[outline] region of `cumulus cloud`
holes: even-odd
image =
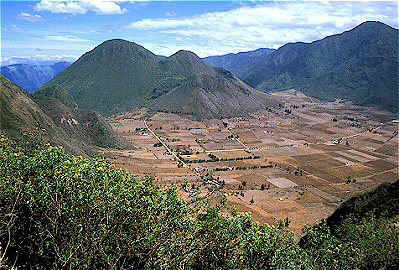
[[[397,28],[397,19],[398,3],[392,2],[296,2],[279,1],[263,3],[251,7],[245,6],[228,11],[208,13],[186,18],[170,18],[146,19],[131,23],[127,28],[145,31],[151,31],[162,34],[166,34],[197,39],[207,40],[208,45],[225,46],[237,48],[252,48],[267,47],[276,48],[289,42],[309,42],[350,29],[367,20],[378,20]]]
[[[31,22],[37,22],[44,21],[44,18],[43,18],[39,15],[38,14],[32,15],[28,13],[23,13],[25,12],[18,14],[17,17],[18,19],[25,20]]]
[[[21,56],[15,56],[7,58],[1,58],[0,56],[0,60],[1,66],[16,64],[21,64],[21,63],[25,64],[40,65],[48,65],[56,63],[65,61],[66,62],[71,62],[71,63],[77,60],[79,56],[73,55],[55,55],[51,56],[45,55],[36,55],[34,56],[27,56],[29,57]]]
[[[169,56],[175,53],[180,50],[185,50],[193,52],[199,56],[199,57],[203,57],[211,55],[218,55],[230,53],[235,48],[229,48],[206,46],[199,44],[194,43],[186,45],[182,44],[170,44],[162,45],[155,43],[142,43],[141,45],[153,52],[159,55]],[[249,48],[243,50],[248,51],[251,49]]]
[[[65,1],[43,0],[35,5],[35,10],[40,11],[48,11],[54,13],[84,14],[90,11],[97,13],[95,14],[105,15],[122,14],[127,12],[127,9],[121,7],[117,2],[124,2],[122,1],[96,0],[83,0],[77,1],[73,0]]]

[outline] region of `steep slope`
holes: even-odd
[[[270,54],[276,50],[274,49],[265,48],[261,48],[256,50],[245,52],[236,53],[234,54],[232,53],[224,55],[212,56],[202,58],[206,63],[214,67],[221,67],[231,71],[235,74],[240,78],[250,70],[254,66],[266,56]]]
[[[34,96],[33,99],[47,115],[49,115],[55,124],[60,128],[74,141],[79,143],[79,147],[84,150],[84,152],[90,155],[96,154],[96,147],[125,149],[132,148],[131,144],[114,132],[111,126],[94,111],[78,109],[79,108],[70,108],[54,98],[39,96]]]
[[[83,56],[38,91],[40,92],[47,87],[61,86],[72,96],[81,109],[94,109],[101,114],[107,115],[130,110],[136,107],[147,107],[154,110],[165,110],[186,113],[200,118],[205,117],[221,117],[247,113],[251,111],[273,105],[267,95],[258,92],[243,83],[228,71],[211,67],[192,52],[181,50],[169,57],[163,57],[155,55],[141,46],[134,43],[122,40],[111,40],[103,43]],[[233,97],[233,101],[227,100],[227,96]]]
[[[383,183],[374,190],[351,198],[343,203],[327,220],[327,224],[332,228],[333,232],[345,219],[350,217],[359,220],[371,214],[379,218],[381,217],[386,218],[391,218],[399,215],[399,179],[395,183]]]
[[[243,81],[263,92],[287,90],[294,88],[312,96],[323,99],[333,99],[338,98],[351,100],[360,105],[373,106],[394,112],[398,112],[398,30],[379,22],[365,22],[351,30],[338,35],[334,35],[309,44],[302,43],[288,44],[282,47],[275,52],[267,56],[247,74],[243,76]]]
[[[60,62],[50,65],[44,65],[40,66],[27,64],[17,64],[5,66],[1,67],[1,73],[11,81],[27,90],[28,92],[32,92],[42,86],[66,68],[71,64],[67,62]]]
[[[17,139],[20,138],[21,134],[24,130],[34,130],[38,122],[41,127],[46,129],[50,136],[59,137],[62,141],[66,136],[66,134],[54,124],[50,117],[48,117],[34,101],[30,98],[30,94],[24,89],[13,83],[1,74],[0,77],[0,88],[1,92],[0,99],[0,132],[13,139]]]
[[[199,118],[212,118],[238,116],[245,115],[252,111],[270,106],[276,105],[267,95],[250,88],[236,77],[229,71],[219,68],[214,70],[215,74],[203,73],[198,73],[181,80],[171,89],[169,88],[168,92],[149,103],[149,107],[162,111],[172,111],[180,113],[193,115]]]
[[[26,131],[30,132],[34,130],[38,127],[46,129],[47,137],[54,145],[61,145],[70,153],[80,155],[93,155],[97,153],[97,147],[127,148],[132,147],[129,143],[115,133],[109,125],[99,115],[94,112],[67,107],[55,98],[42,96],[33,96],[22,88],[11,82],[1,74],[0,79],[1,86],[0,105],[0,133],[18,141],[22,139],[21,134]]]
[[[211,75],[216,75],[216,71],[210,66],[203,61],[195,54],[189,51],[181,50],[171,56],[160,62],[161,68],[166,76],[171,76],[175,73],[184,76],[188,76],[193,74],[202,73],[207,73]]]
[[[275,52],[267,56],[250,70],[243,74],[242,79],[247,83],[253,87],[257,88],[266,80],[272,78],[277,74],[280,69],[282,69],[288,65],[307,49],[310,44],[298,42],[299,43],[289,43],[285,45],[280,48]],[[287,90],[284,85],[280,85],[274,89],[272,89],[277,91],[281,89]],[[281,81],[287,83],[291,83],[290,78],[287,78]],[[259,89],[262,91],[268,91],[269,89]],[[279,75],[284,76],[285,74]]]
[[[39,90],[34,92],[33,95],[36,97],[47,97],[56,99],[63,104],[68,107],[73,107],[71,108],[77,107],[77,105],[71,95],[67,93],[67,91],[60,86],[58,85],[51,85],[53,86],[44,87]]]

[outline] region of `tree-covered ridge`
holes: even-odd
[[[239,213],[221,214],[219,207],[210,207],[205,204],[199,208],[191,208],[179,198],[176,187],[159,189],[150,176],[140,180],[130,176],[128,172],[114,167],[108,160],[101,156],[89,159],[67,155],[62,148],[42,144],[33,138],[28,146],[21,147],[1,136],[0,145],[0,267],[26,269],[191,269],[354,269],[358,268],[369,269],[369,262],[378,256],[377,268],[395,269],[399,247],[399,232],[390,222],[372,218],[359,223],[353,223],[348,219],[342,227],[343,233],[337,236],[331,234],[326,223],[307,228],[308,238],[303,245],[296,244],[292,234],[281,222],[276,226],[254,222],[249,213]]]

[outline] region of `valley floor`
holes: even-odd
[[[241,212],[251,212],[254,219],[261,222],[274,223],[276,219],[287,219],[291,222],[289,226],[299,237],[303,224],[315,223],[327,217],[345,200],[358,193],[371,190],[383,182],[392,182],[398,179],[398,124],[392,122],[394,115],[369,108],[359,107],[343,101],[326,103],[305,96],[299,92],[292,90],[273,94],[272,97],[285,102],[277,109],[269,109],[260,111],[246,118],[239,117],[229,119],[196,121],[173,114],[159,113],[146,120],[153,134],[146,127],[141,114],[136,115],[128,114],[116,116],[109,119],[117,132],[132,142],[136,150],[122,151],[103,149],[106,155],[110,157],[114,164],[129,171],[139,177],[149,174],[155,177],[159,186],[175,185],[181,189],[182,197],[189,201],[191,193],[197,190],[203,195],[209,195],[213,204],[225,201],[226,212],[230,212],[234,207]],[[159,140],[168,146],[174,153],[180,157],[180,161],[161,144]],[[181,160],[188,164],[189,168],[181,164]]]

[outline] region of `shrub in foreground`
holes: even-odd
[[[2,136],[0,145],[0,266],[14,266],[23,269],[80,269],[84,268],[99,269],[215,269],[255,269],[264,268],[287,269],[301,269],[307,266],[306,253],[295,243],[292,233],[285,229],[253,222],[249,213],[235,213],[231,216],[220,215],[218,208],[204,207],[200,209],[190,209],[185,202],[178,198],[177,190],[173,187],[162,190],[155,185],[153,179],[149,177],[139,180],[130,176],[128,172],[116,168],[107,160],[100,156],[91,159],[71,156],[65,153],[62,148],[49,146],[43,149],[26,151]]]

